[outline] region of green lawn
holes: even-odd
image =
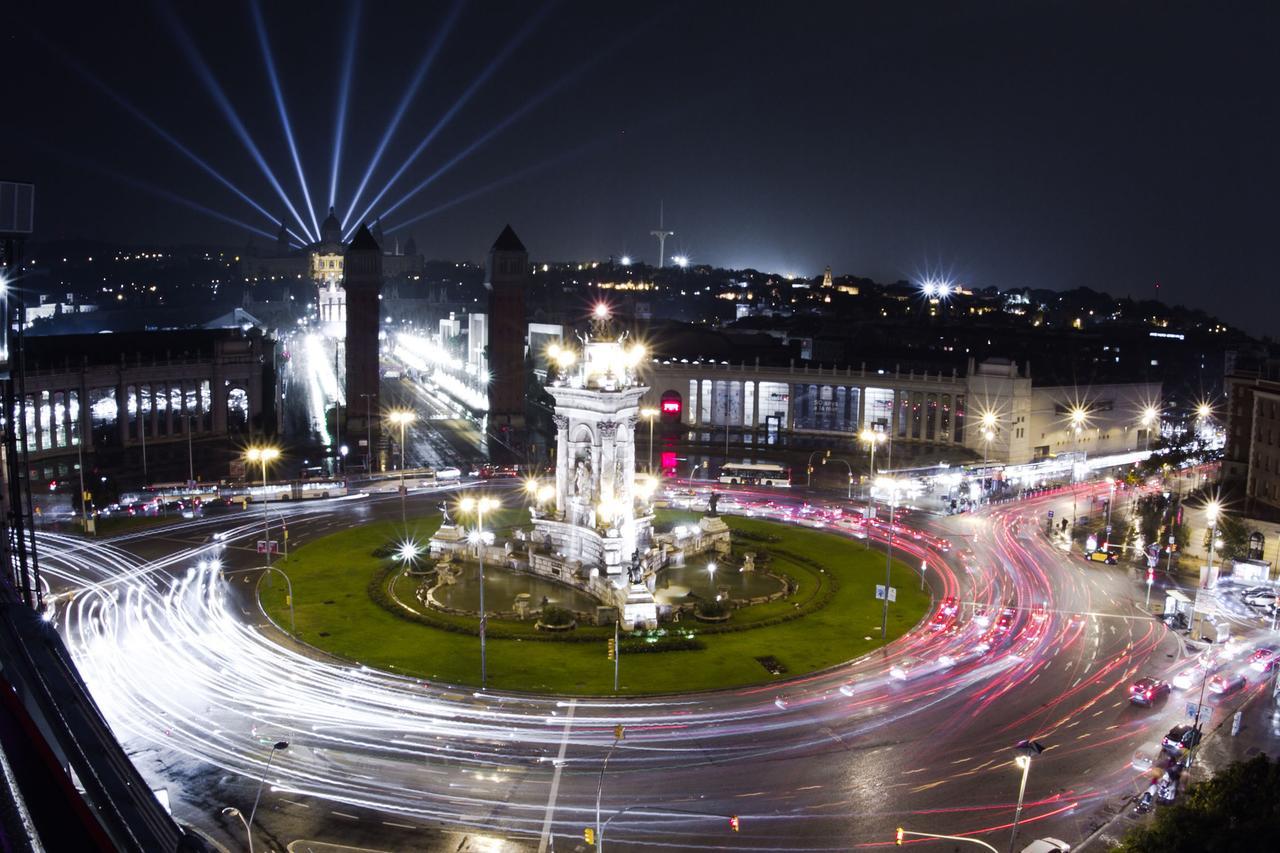
[[[725,517],[731,528],[748,536],[776,536],[778,542],[737,541],[739,550],[771,550],[774,570],[790,575],[800,585],[792,598],[737,612],[729,625],[741,625],[795,611],[796,604],[821,599],[835,580],[836,590],[826,605],[795,620],[738,631],[715,633],[704,628],[698,636],[707,645],[704,650],[622,655],[620,692],[627,694],[664,693],[729,687],[776,681],[754,658],[771,654],[788,668],[788,677],[834,665],[879,647],[881,603],[874,598],[874,585],[884,579],[884,552],[834,534],[751,519]],[[294,585],[297,632],[303,641],[345,658],[375,667],[445,682],[475,684],[479,681],[479,638],[431,627],[394,615],[370,600],[367,587],[384,563],[370,555],[375,548],[398,535],[399,524],[383,523],[354,528],[307,543],[276,564],[289,573]],[[510,634],[513,638],[487,640],[489,685],[505,689],[578,694],[610,694],[614,665],[606,659],[605,639],[613,634],[610,629],[580,628],[574,634],[598,637],[598,642],[563,642],[518,638],[535,635],[530,624],[490,620],[490,631]],[[916,624],[929,605],[928,594],[920,592],[917,573],[895,561],[892,574],[899,598],[890,608],[889,636],[894,639]],[[289,625],[282,583],[263,581],[260,592],[264,606],[279,625]],[[396,590],[405,601],[412,601],[413,581],[401,580]],[[475,626],[474,618],[433,616],[463,626]],[[426,517],[412,524],[418,530],[434,530],[437,522]]]

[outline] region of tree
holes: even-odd
[[[1272,844],[1265,838],[1275,839],[1280,828],[1280,763],[1274,762],[1264,753],[1246,762],[1235,762],[1211,778],[1190,788],[1176,804],[1158,809],[1151,823],[1133,828],[1113,853],[1221,853],[1250,849],[1264,849]]]
[[[1217,534],[1221,544],[1214,554],[1222,561],[1242,559],[1248,557],[1249,541],[1249,532],[1244,523],[1239,518],[1229,515],[1221,515],[1217,522]],[[1205,533],[1205,547],[1209,547],[1209,538],[1212,534],[1212,527]]]

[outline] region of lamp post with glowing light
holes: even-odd
[[[709,578],[709,582],[711,590],[712,600],[714,600],[718,597],[714,582],[714,575],[717,567],[715,561],[710,561],[707,565],[707,569]]]
[[[1014,818],[1012,824],[1009,853],[1014,853],[1018,831],[1018,826],[1023,808],[1025,793],[1032,756],[1043,752],[1044,746],[1033,740],[1024,740],[1019,743],[1018,748],[1024,752],[1015,758],[1015,765],[1022,770],[1019,793]]]
[[[980,420],[982,432],[981,434],[984,442],[984,467],[989,463],[989,450],[991,441],[994,440],[998,426],[998,417],[994,411],[987,411],[982,413]]]
[[[859,439],[868,445],[870,453],[868,475],[868,485],[874,481],[875,473],[874,465],[876,448],[878,444],[882,443],[888,439],[887,433],[873,428],[865,428],[859,434]]]
[[[276,751],[282,751],[288,748],[289,744],[287,741],[279,741],[272,746],[255,797],[248,819],[236,807],[226,807],[221,811],[225,815],[234,816],[240,819],[245,828],[248,842],[249,853],[253,853],[254,848],[253,843],[252,826],[256,813],[265,779],[269,772],[272,760]]]
[[[1159,411],[1153,406],[1146,406],[1142,412],[1139,421],[1142,426],[1145,427],[1145,450],[1150,450],[1151,440],[1151,429],[1158,424],[1159,416]]]
[[[407,425],[415,420],[416,416],[411,410],[394,410],[388,416],[392,423],[399,426],[400,434],[400,482],[399,487],[402,509],[402,524],[407,524],[406,496],[407,492],[404,479],[405,461],[405,430]]]
[[[458,506],[461,514],[476,514],[476,525],[472,533],[472,540],[477,546],[477,553],[479,565],[479,605],[480,609],[479,626],[481,669],[481,688],[485,688],[487,682],[486,639],[487,616],[485,608],[485,585],[483,559],[483,518],[485,513],[500,507],[500,502],[496,498],[467,496],[461,499]]]
[[[269,514],[267,488],[267,464],[279,458],[280,452],[277,448],[269,447],[252,447],[247,450],[246,459],[251,462],[260,464],[262,475],[262,498],[264,513],[264,546],[267,567],[271,562],[271,546],[269,530]]]
[[[887,622],[889,598],[889,591],[891,584],[891,559],[893,535],[897,500],[900,485],[896,479],[887,477],[878,479],[877,484],[883,489],[888,489],[890,496],[890,512],[888,524],[888,532],[886,540],[886,578],[882,620],[882,639],[887,639]]]
[[[654,422],[659,413],[658,408],[647,407],[640,410],[639,414],[649,421],[648,463],[648,470],[651,475],[653,472],[653,450]]]
[[[1082,407],[1076,406],[1071,409],[1069,416],[1071,428],[1073,432],[1074,448],[1078,453],[1079,447],[1079,437],[1088,419],[1088,412]],[[1073,535],[1077,521],[1077,499],[1075,486],[1076,480],[1076,467],[1078,463],[1073,460],[1072,475],[1072,533]]]

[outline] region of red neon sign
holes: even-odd
[[[662,413],[679,414],[681,410],[681,402],[675,398],[662,401],[661,406]]]

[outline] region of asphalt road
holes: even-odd
[[[1129,685],[1143,674],[1168,678],[1186,664],[1186,645],[1141,609],[1146,586],[1134,570],[1087,563],[1047,539],[1040,529],[1047,510],[1069,511],[1071,497],[1058,493],[950,518],[910,517],[894,534],[906,560],[927,559],[935,597],[956,596],[957,614],[936,632],[925,626],[880,652],[825,673],[753,688],[667,698],[569,699],[478,692],[349,666],[291,643],[269,625],[253,597],[261,516],[254,511],[193,521],[89,545],[71,537],[45,536],[41,560],[60,601],[57,620],[102,710],[147,777],[168,791],[176,815],[230,849],[244,849],[244,826],[219,812],[227,804],[249,813],[259,777],[267,781],[256,818],[258,849],[320,850],[313,840],[373,850],[584,850],[583,829],[596,823],[597,792],[609,849],[844,850],[889,844],[896,829],[970,835],[1007,849],[1019,781],[1014,743],[1032,737],[1047,748],[1030,766],[1018,846],[1048,834],[1075,843],[1087,837],[1147,780],[1131,763],[1137,752],[1153,753],[1163,732],[1186,715],[1180,693],[1149,710],[1128,704]],[[400,503],[392,493],[285,506],[293,545],[370,518],[397,518]],[[722,500],[721,510],[754,512],[855,533],[856,526],[755,495]],[[440,495],[414,491],[408,499],[421,512]],[[932,549],[926,528],[954,543],[947,554]],[[903,680],[888,672],[909,657],[921,660]],[[271,742],[291,743],[266,769]],[[1003,607],[1011,609],[1007,631],[998,630]],[[615,745],[614,725],[623,724],[626,737]]]

